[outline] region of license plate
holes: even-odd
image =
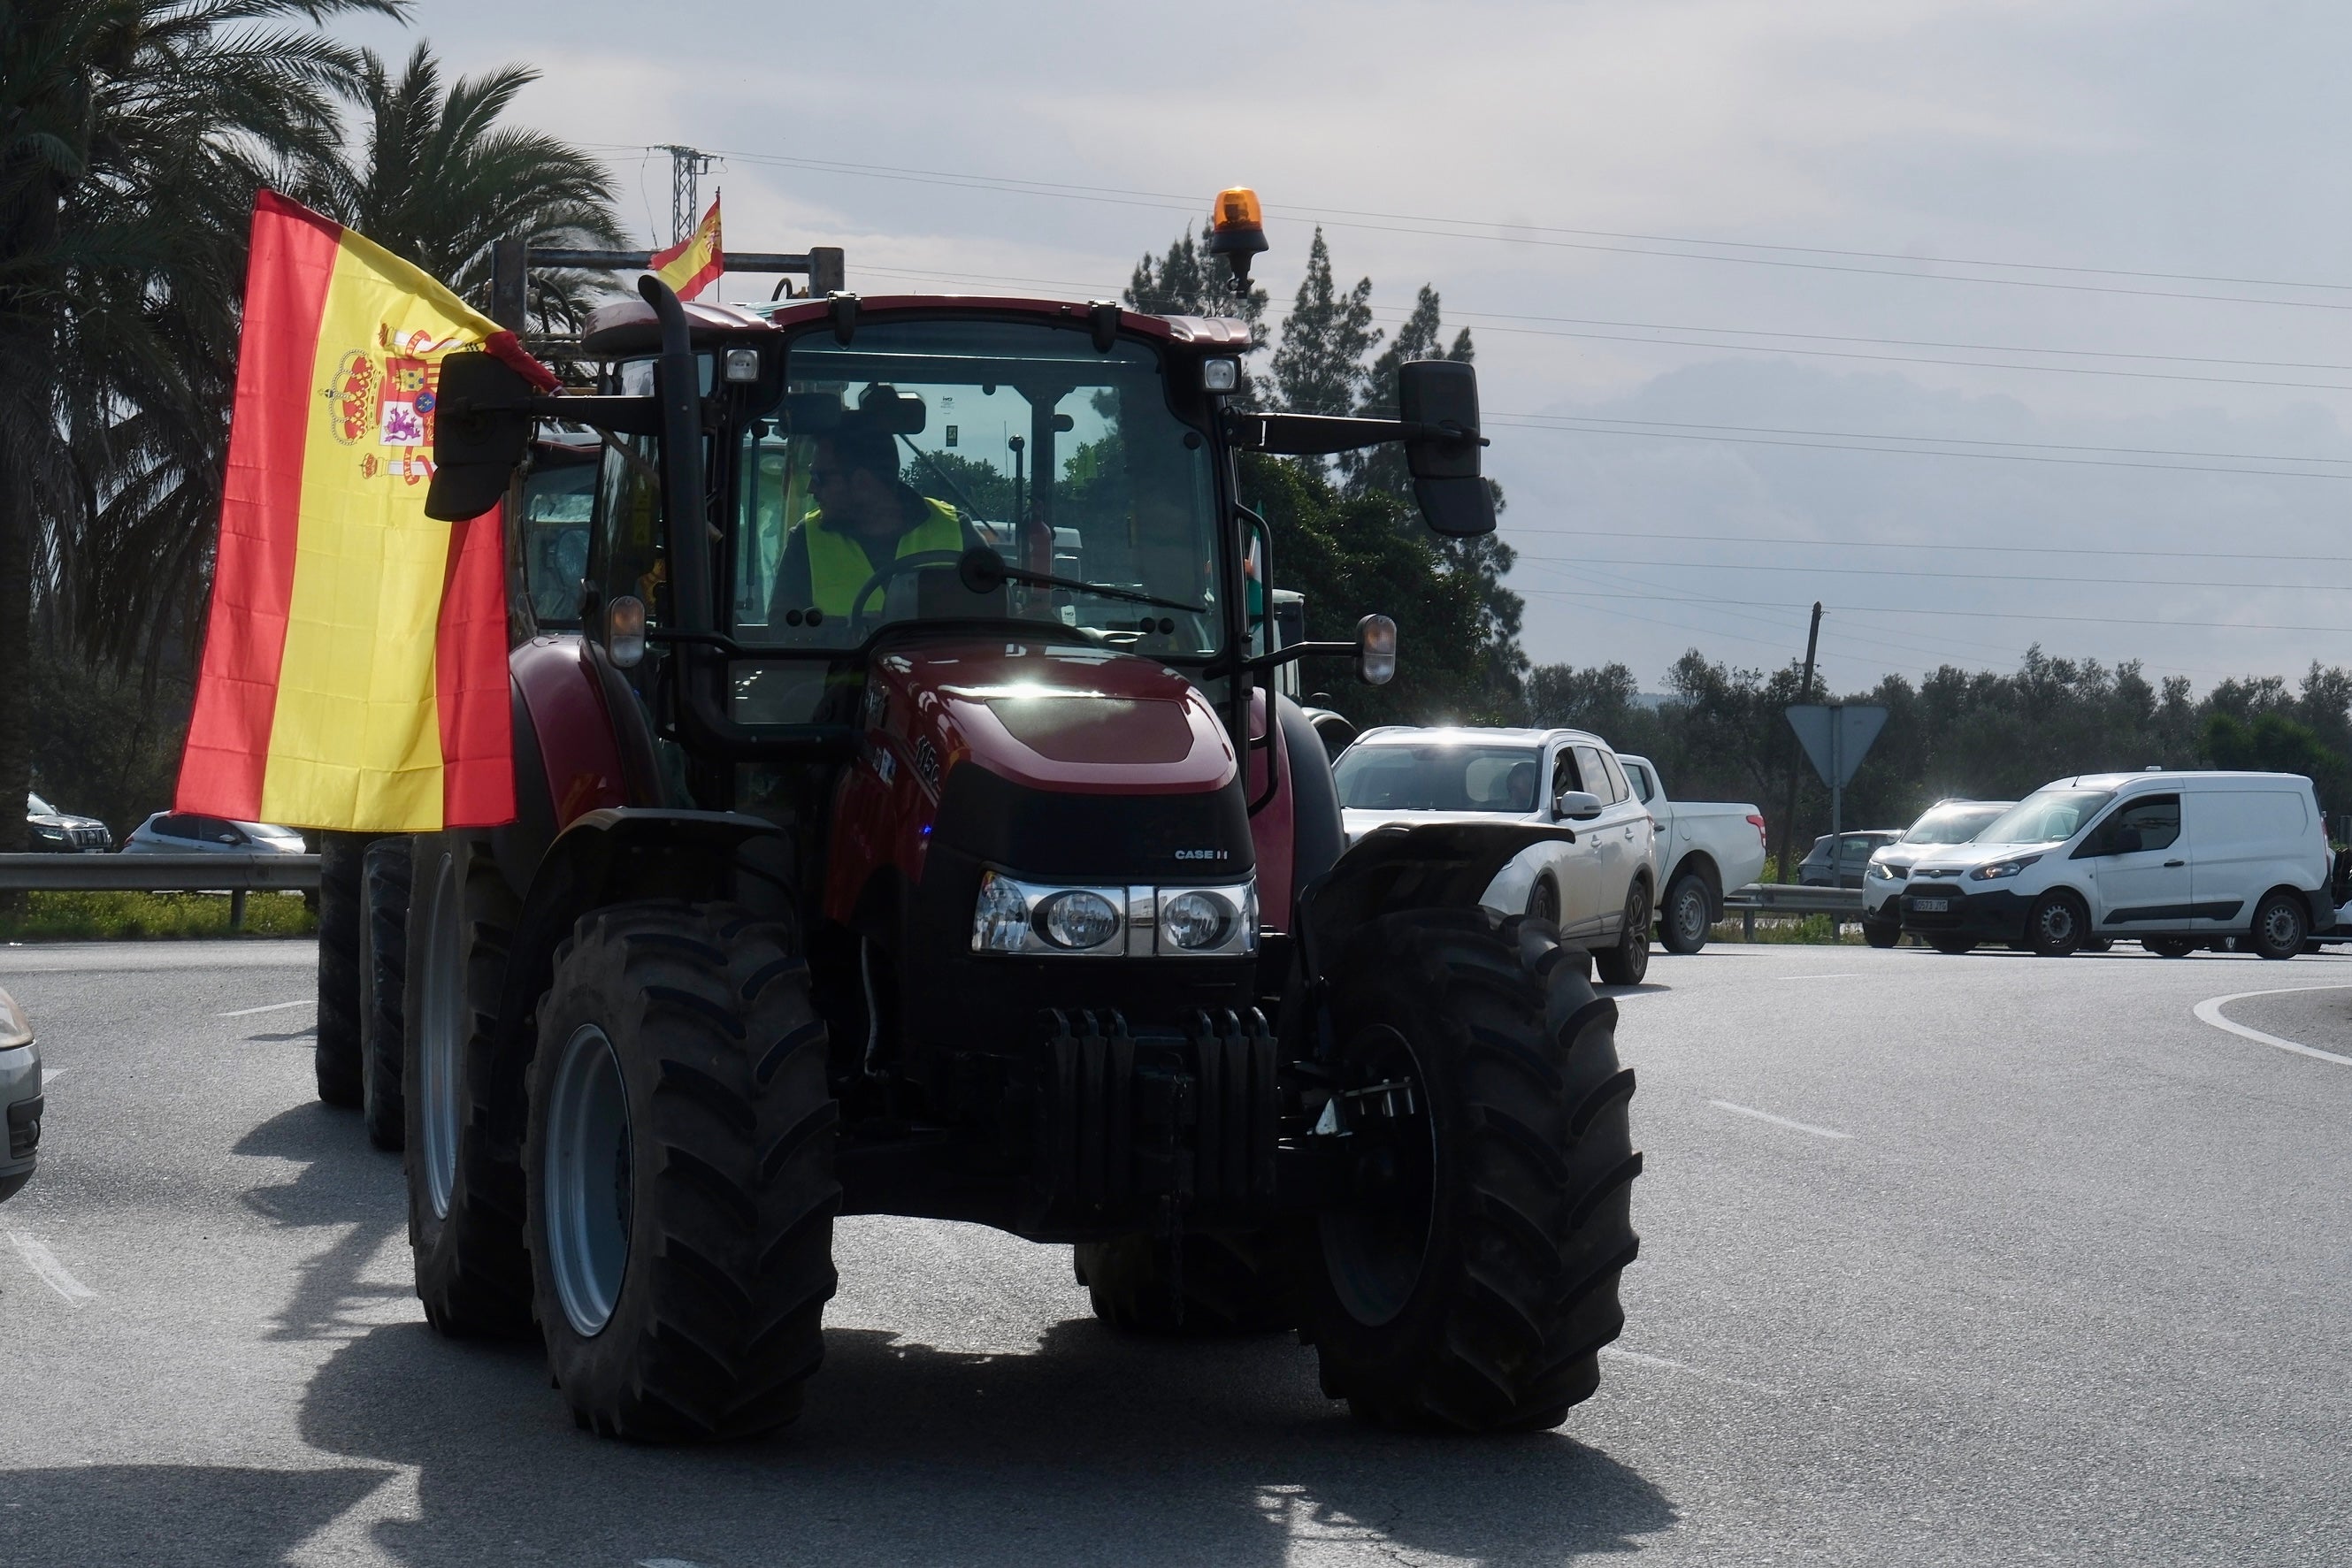
[[[1950,901],[1946,898],[1933,898],[1922,897],[1912,900],[1912,906],[1916,912],[1937,914],[1949,912]]]

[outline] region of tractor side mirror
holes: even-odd
[[[1399,366],[1399,406],[1402,421],[1440,433],[1410,436],[1404,444],[1417,501],[1431,529],[1446,537],[1465,538],[1491,534],[1496,526],[1493,495],[1482,474],[1482,448],[1475,373],[1472,366],[1456,361],[1410,361]]]
[[[522,375],[485,351],[450,353],[441,362],[436,394],[434,466],[425,507],[427,517],[450,522],[467,520],[488,512],[504,497],[514,473],[528,453],[531,423],[526,402],[535,390]]]
[[[1553,810],[1555,820],[1583,821],[1597,817],[1602,810],[1602,803],[1597,796],[1589,792],[1563,789],[1554,798]]]
[[[1365,685],[1381,685],[1388,684],[1394,677],[1397,663],[1397,629],[1392,618],[1373,613],[1360,620],[1357,634],[1356,666],[1358,679]]]

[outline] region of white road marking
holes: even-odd
[[[1773,1124],[1821,1137],[1836,1140],[1850,1140],[1853,1134],[1786,1118],[1768,1112],[1712,1098],[1707,1103],[1711,1105],[1727,1112],[1758,1119]]]
[[[2274,988],[2230,994],[2203,1000],[2192,1009],[2195,1018],[2225,1031],[2274,1048],[2341,1065],[2352,1066],[2352,1057],[2281,1038],[2230,1020],[2221,1014],[2222,1008],[2232,1002],[2252,998],[2309,991],[2352,989],[2352,986],[2339,984]]]
[[[42,1073],[42,1089],[45,1093],[48,1086],[63,1076],[70,1069],[61,1068],[50,1068],[44,1066]]]
[[[1774,1395],[1785,1395],[1790,1391],[1784,1388],[1714,1372],[1664,1357],[1630,1350],[1612,1344],[1601,1348],[1601,1355],[1653,1367],[1680,1371],[1706,1379]]]
[[[299,999],[218,1013],[214,1016],[220,1018],[238,1018],[315,1005],[316,998],[307,998]]]
[[[94,1299],[98,1293],[82,1283],[66,1270],[46,1245],[26,1233],[9,1231],[9,1239],[33,1271],[63,1298],[72,1302]]]

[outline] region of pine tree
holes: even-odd
[[[1310,249],[1307,273],[1297,294],[1291,313],[1284,319],[1281,344],[1273,357],[1272,370],[1282,407],[1299,413],[1346,414],[1354,412],[1369,379],[1364,359],[1384,335],[1371,325],[1370,278],[1364,277],[1343,295],[1335,285],[1328,246],[1318,226]]]
[[[1209,232],[1204,226],[1201,246],[1188,234],[1178,237],[1157,265],[1149,254],[1139,260],[1125,293],[1125,302],[1131,309],[1156,314],[1234,318],[1244,321],[1251,330],[1251,353],[1265,347],[1268,336],[1264,319],[1270,299],[1262,286],[1252,284],[1244,291],[1235,292],[1227,263],[1204,250]]]

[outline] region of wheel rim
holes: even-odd
[[[1649,945],[1650,909],[1646,890],[1637,882],[1629,893],[1621,936],[1621,948],[1628,964],[1638,964],[1645,957]]]
[[[1528,914],[1530,918],[1557,922],[1559,915],[1557,897],[1550,883],[1539,878],[1535,884],[1528,902]]]
[[[1674,906],[1674,921],[1678,935],[1684,941],[1695,941],[1704,936],[1709,923],[1706,918],[1708,903],[1704,889],[1686,883],[1675,899]]]
[[[2273,947],[2300,947],[2303,938],[2300,922],[2292,907],[2282,901],[2273,903],[2264,913],[2263,927],[2265,939]]]
[[[418,1054],[423,1166],[435,1218],[446,1218],[452,1204],[461,1118],[461,1061],[466,1026],[460,928],[455,857],[439,856],[424,925],[427,949],[411,959],[423,965],[420,978],[420,1016],[415,1020],[411,1046]]]
[[[1360,1036],[1348,1058],[1369,1067],[1368,1083],[1402,1076],[1416,1085],[1415,1107],[1395,1145],[1400,1152],[1412,1154],[1426,1146],[1428,1164],[1419,1171],[1401,1170],[1398,1180],[1409,1196],[1388,1207],[1328,1211],[1317,1223],[1328,1280],[1340,1304],[1357,1322],[1375,1329],[1402,1314],[1417,1285],[1433,1230],[1436,1131],[1425,1085],[1407,1040],[1393,1029],[1380,1025]],[[1426,1132],[1426,1145],[1416,1145],[1410,1124],[1416,1119]]]
[[[2072,907],[2063,902],[2054,901],[2043,908],[2041,923],[2042,933],[2046,945],[2055,947],[2072,946],[2077,938],[2076,920]]]
[[[583,1337],[593,1337],[610,1320],[625,1272],[632,1200],[632,1147],[624,1081],[616,1053],[601,1028],[584,1023],[565,1041],[551,1091],[542,1183],[551,1267],[561,1304],[572,1329]]]

